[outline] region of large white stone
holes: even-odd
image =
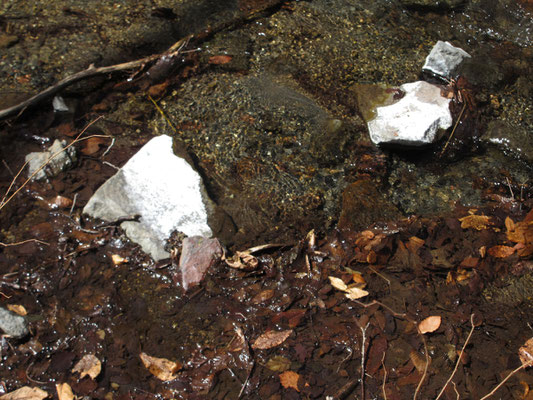
[[[400,90],[406,94],[399,100],[391,105],[375,108],[375,118],[368,122],[368,126],[371,140],[376,144],[397,144],[409,146],[419,146],[431,143],[436,140],[440,129],[448,129],[452,124],[452,118],[449,108],[450,99],[441,96],[440,87],[421,81],[401,85]]]
[[[425,63],[422,69],[447,79],[455,78],[455,75],[461,63],[467,58],[471,58],[470,54],[460,48],[453,46],[450,42],[438,41],[426,58]]]
[[[175,155],[172,150],[172,137],[162,135],[152,139],[127,162],[121,170],[102,185],[93,195],[83,210],[88,215],[108,221],[115,221],[122,217],[137,214],[141,216],[140,221],[125,221],[121,225],[130,239],[138,244],[156,260],[170,256],[164,249],[165,241],[173,230],[178,230],[189,236],[198,236],[211,237],[212,231],[208,224],[208,215],[213,208],[213,204],[208,198],[200,176],[185,160]]]

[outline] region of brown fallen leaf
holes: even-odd
[[[56,384],[56,389],[58,396],[59,400],[72,400],[74,399],[74,395],[71,388],[68,383],[59,383],[61,384]]]
[[[328,279],[329,279],[332,286],[337,289],[342,291],[346,291],[348,287],[347,286],[342,279],[333,276],[329,276]]]
[[[129,258],[125,258],[117,254],[113,254],[111,257],[113,264],[117,266],[129,262]]]
[[[209,59],[209,64],[211,64],[220,65],[229,63],[232,59],[234,57],[227,55],[214,55],[216,56],[211,56]]]
[[[469,215],[458,219],[461,221],[461,229],[467,229],[472,228],[480,231],[488,228],[491,224],[489,216],[482,215],[478,215],[472,214],[474,215]]]
[[[525,342],[523,346],[519,348],[519,357],[523,366],[527,367],[529,366],[533,366],[533,337],[532,337]]]
[[[236,251],[233,257],[224,259],[228,266],[235,269],[240,269],[246,271],[250,271],[254,270],[258,267],[259,263],[256,257],[255,257],[246,251],[240,252],[242,251]]]
[[[279,356],[275,356],[268,360],[265,366],[269,369],[274,372],[284,372],[290,369],[291,361],[285,357],[281,356],[277,355]]]
[[[87,156],[92,155],[99,151],[101,144],[102,146],[106,144],[106,139],[101,137],[91,137],[85,141],[85,145],[81,150],[82,153]]]
[[[73,202],[72,200],[66,197],[59,195],[57,195],[52,201],[53,204],[58,207],[64,209],[68,208],[72,206]]]
[[[352,279],[354,283],[358,284],[358,287],[363,288],[365,287],[367,283],[363,276],[359,273],[355,273],[353,274],[352,275]]]
[[[73,373],[78,372],[80,373],[80,379],[84,378],[87,374],[91,379],[94,379],[100,374],[101,370],[101,363],[96,356],[91,354],[87,354],[76,364],[72,370]]]
[[[145,353],[140,353],[139,357],[140,357],[145,367],[157,378],[163,381],[168,381],[176,379],[177,375],[174,374],[183,366],[180,363],[174,362],[164,358],[159,358],[150,356]]]
[[[26,316],[27,314],[27,312],[24,306],[20,305],[13,304],[9,304],[5,307],[9,310],[17,314],[22,316]]]
[[[300,375],[295,372],[291,371],[286,371],[279,375],[279,376],[281,384],[285,389],[292,388],[299,392],[298,385],[298,381],[300,377]]]
[[[28,386],[24,386],[12,392],[4,394],[5,395],[0,396],[0,400],[40,400],[44,399],[48,397],[48,393],[41,389],[37,388],[32,388]]]
[[[352,300],[356,300],[366,296],[370,293],[365,290],[361,289],[357,287],[350,287],[344,292],[346,292],[345,296],[349,299]]]
[[[426,363],[427,363],[426,359],[421,356],[416,350],[412,350],[409,355],[410,358],[412,362],[416,369],[419,373],[423,373],[426,367]]]
[[[503,245],[497,245],[488,249],[488,254],[496,258],[505,258],[511,255],[515,252],[515,248]]]
[[[270,331],[263,334],[258,337],[252,345],[252,349],[269,349],[277,346],[281,344],[292,334],[293,330],[291,328],[290,330],[278,331]]]
[[[270,299],[274,296],[275,292],[273,289],[267,289],[262,291],[252,298],[251,303],[254,304],[260,304]]]
[[[418,324],[418,328],[421,334],[430,333],[435,331],[440,327],[441,321],[441,317],[439,316],[431,316],[426,318]]]

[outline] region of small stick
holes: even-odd
[[[52,96],[60,91],[64,88],[69,86],[76,82],[98,75],[142,67],[149,63],[166,56],[175,56],[180,53],[184,45],[188,42],[191,37],[181,39],[172,45],[168,50],[163,53],[149,56],[144,58],[132,61],[104,67],[96,67],[92,63],[88,68],[84,70],[69,76],[60,81],[56,84],[42,91],[28,99],[14,106],[0,111],[0,119],[2,119],[16,114],[20,115],[29,107],[38,103]]]
[[[533,366],[533,360],[529,361],[531,362],[525,363],[524,363],[511,372],[489,393],[480,399],[480,400],[484,400],[488,398],[494,394],[507,380],[522,369]]]
[[[73,198],[73,202],[69,213],[69,217],[71,216],[75,207],[78,195],[78,193],[75,193],[74,197]]]
[[[457,361],[455,365],[454,369],[452,373],[439,393],[435,400],[438,400],[443,394],[446,388],[452,379],[456,372],[458,368],[459,363],[461,362],[464,351],[472,335],[475,328],[474,321],[473,322],[474,314],[471,314],[470,320],[471,324],[471,328],[466,340],[462,348]]]
[[[428,351],[427,345],[425,337],[421,333],[420,337],[421,336],[423,342],[425,355],[426,357],[426,362],[423,375],[422,376],[418,384],[414,394],[413,396],[413,400],[416,400],[417,396],[424,381],[426,377],[429,366],[430,361]],[[417,330],[418,332],[418,327]]]
[[[506,181],[509,188],[511,194],[511,198],[514,199],[514,195],[511,185],[510,181],[508,177],[506,177]]]
[[[443,149],[439,155],[439,157],[443,157],[442,156],[446,150],[450,142],[461,119],[466,107],[466,102],[465,102],[459,116],[445,145]]]
[[[384,372],[384,376],[382,386],[382,391],[384,399],[384,400],[388,400],[387,398],[386,391],[385,386],[386,388],[387,372],[386,367],[384,363],[385,355],[386,357],[386,352],[383,353],[382,361],[381,361]]]
[[[0,246],[7,247],[16,246],[24,244],[30,242],[34,242],[49,246],[50,244],[46,242],[35,239],[28,239],[23,241],[12,243],[6,243],[0,242]]]

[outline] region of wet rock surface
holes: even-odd
[[[82,212],[108,222],[127,220],[119,223],[130,239],[138,244],[157,261],[170,255],[164,250],[165,240],[169,237],[172,231],[177,230],[191,236],[197,235],[209,237],[213,234],[208,222],[214,212],[215,206],[207,196],[201,177],[185,160],[174,155],[172,151],[172,137],[163,135],[152,139],[147,143],[112,177],[101,186],[89,200]]]
[[[6,335],[13,338],[18,339],[25,337],[29,332],[28,323],[24,317],[6,309],[0,306],[0,330]]]

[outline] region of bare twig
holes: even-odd
[[[46,161],[24,181],[22,185],[8,197],[8,196],[16,181],[28,163],[28,161],[22,166],[16,175],[13,179],[0,204],[0,210],[16,196],[37,174],[49,164],[51,160],[77,143],[94,137],[111,137],[107,135],[92,135],[81,139],[81,137],[89,127],[99,120],[102,117],[98,117],[87,125],[78,135],[71,143],[66,146],[61,150],[55,153],[50,155]]]
[[[439,157],[443,157],[442,156],[446,150],[455,132],[457,127],[461,120],[463,114],[466,108],[467,103],[465,102],[453,128],[451,133],[440,154],[439,153]]]
[[[427,373],[429,366],[430,361],[428,352],[427,343],[425,338],[423,334],[420,334],[421,338],[423,342],[426,361],[423,374],[418,384],[414,394],[413,396],[413,400],[416,400],[417,396],[424,381],[427,375]]]
[[[104,67],[96,67],[92,64],[86,69],[75,74],[71,75],[60,81],[56,84],[46,89],[26,100],[14,106],[0,111],[0,119],[22,113],[25,109],[38,103],[54,95],[60,91],[76,82],[98,75],[106,74],[125,70],[138,68],[161,58],[164,56],[169,57],[173,57],[179,54],[191,37],[189,36],[173,44],[168,50],[163,53],[149,56],[144,58],[132,61]]]
[[[457,361],[455,365],[454,369],[452,373],[439,393],[435,400],[438,400],[443,394],[446,388],[452,379],[455,374],[462,359],[463,354],[465,349],[468,344],[471,337],[475,328],[474,321],[474,314],[471,314],[470,320],[471,326],[471,328],[466,340],[462,348]]]
[[[493,390],[486,395],[481,398],[480,400],[484,400],[488,398],[494,394],[505,382],[515,374],[521,370],[529,366],[533,366],[533,361],[529,363],[523,364],[518,367],[514,370],[509,373]]]
[[[364,381],[365,375],[365,353],[366,335],[366,331],[369,325],[368,321],[364,328],[360,325],[359,327],[362,333],[361,359],[361,400],[365,400],[365,379]]]
[[[0,246],[7,247],[16,246],[24,244],[30,242],[34,242],[49,246],[49,243],[35,239],[28,239],[26,240],[14,243],[6,243],[0,242]]]
[[[385,366],[384,362],[386,354],[386,352],[383,353],[382,361],[382,365],[384,372],[384,376],[382,386],[382,391],[384,400],[387,400],[386,388],[387,372],[386,366]]]

